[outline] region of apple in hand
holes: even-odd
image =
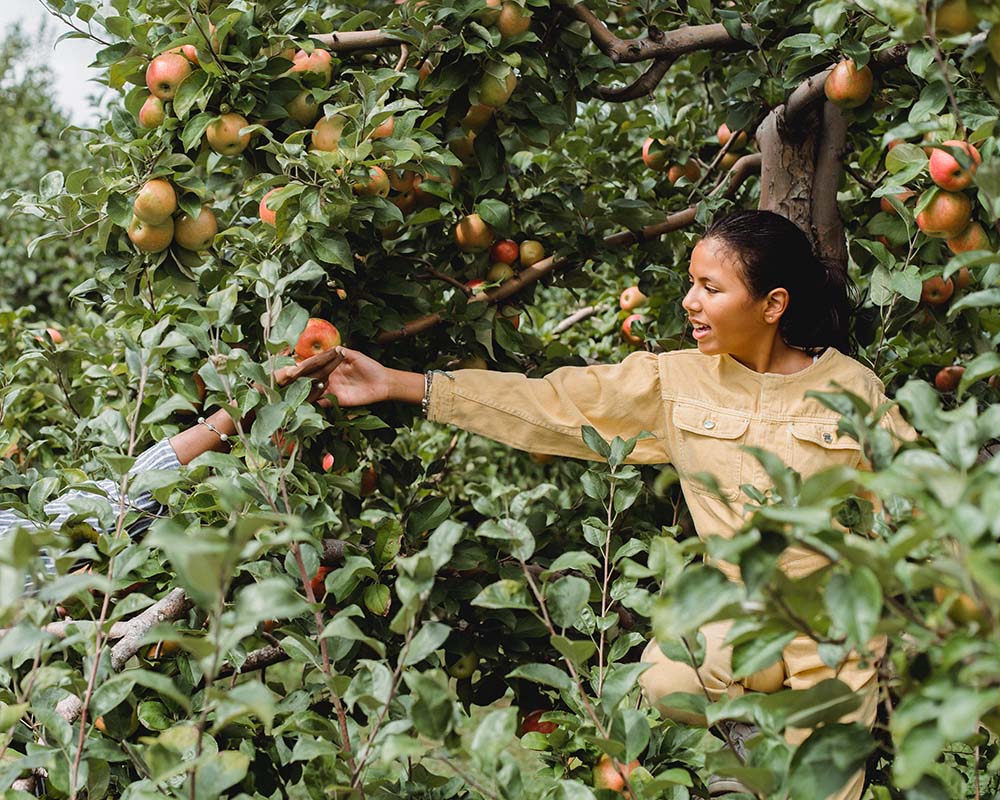
[[[639,290],[638,286],[630,286],[623,291],[620,296],[620,308],[626,311],[630,311],[645,304],[648,298]]]
[[[326,320],[318,318],[310,318],[307,323],[295,346],[296,360],[304,360],[312,356],[330,349],[341,344],[341,336],[337,328]]]
[[[935,376],[934,381],[935,388],[939,391],[945,393],[955,391],[960,383],[965,371],[965,367],[957,365],[952,365],[940,369]]]
[[[944,279],[940,276],[933,276],[923,282],[920,300],[927,305],[936,306],[942,305],[950,299],[954,291],[954,282],[950,279]]]

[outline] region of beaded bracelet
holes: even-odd
[[[204,417],[198,417],[197,422],[198,424],[203,425],[218,436],[222,442],[226,442],[230,439],[229,435],[221,432],[211,423],[207,421]]]
[[[429,408],[431,387],[433,376],[433,371],[427,371],[425,374],[425,388],[423,397],[421,403],[421,410],[424,416],[427,416]]]

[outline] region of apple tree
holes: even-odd
[[[51,358],[21,337],[4,386],[51,382],[58,367],[76,410],[60,424],[32,430],[24,391],[4,400],[4,436],[32,433],[31,458],[4,471],[3,502],[40,521],[45,500],[89,475],[123,477],[143,444],[173,434],[209,406],[257,413],[226,454],[203,455],[184,471],[138,478],[168,509],[144,537],[130,539],[124,510],[87,508],[103,522],[2,541],[4,587],[33,572],[42,586],[30,598],[6,587],[0,599],[0,782],[60,796],[307,797],[701,797],[710,774],[736,773],[758,797],[823,797],[867,765],[871,797],[971,797],[995,789],[1000,726],[997,478],[1000,264],[994,245],[1000,202],[997,119],[1000,13],[977,1],[657,3],[429,0],[396,3],[269,0],[44,0],[72,31],[102,44],[96,62],[121,98],[94,133],[85,159],[16,194],[19,207],[49,216],[48,243],[72,238],[101,253],[71,294],[94,324],[71,327]],[[874,467],[799,477],[769,453],[757,453],[773,485],[752,490],[747,525],[731,540],[696,538],[672,469],[624,465],[634,443],[581,431],[595,462],[548,462],[423,422],[414,408],[316,409],[304,381],[278,391],[270,377],[313,317],[333,322],[345,342],[401,369],[481,367],[540,375],[558,366],[620,359],[632,346],[671,350],[689,345],[681,306],[689,248],[712,216],[734,206],[774,209],[800,224],[832,266],[849,274],[864,295],[855,327],[860,359],[877,371],[923,437],[898,452],[859,397],[824,395]],[[638,700],[639,655],[649,636],[698,663],[697,627],[714,619],[736,619],[734,665],[749,675],[799,632],[814,636],[831,666],[884,633],[879,720],[873,732],[837,722],[858,700],[842,681],[705,707],[707,728],[665,721]],[[776,556],[791,543],[827,554],[831,567],[796,582],[779,573]],[[739,759],[715,736],[731,721],[753,722],[762,732]],[[754,579],[730,584],[702,556],[737,562]],[[60,553],[55,576],[38,570],[39,547]],[[816,728],[798,749],[783,739],[790,727]],[[637,284],[639,307],[618,296]]]

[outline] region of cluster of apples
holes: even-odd
[[[625,289],[620,295],[619,304],[622,311],[629,312],[644,305],[648,299],[641,291],[638,286],[633,285]],[[633,326],[637,323],[645,322],[643,315],[636,313],[630,313],[623,322],[621,328],[622,335],[626,342],[633,345],[639,345],[644,341],[642,336],[633,331]]]
[[[138,120],[143,128],[152,129],[160,126],[166,118],[167,112],[166,103],[174,100],[181,85],[200,64],[198,53],[194,45],[189,44],[170,49],[154,57],[147,68],[145,78],[150,94],[139,111]],[[234,112],[221,113],[205,130],[204,139],[213,151],[222,155],[232,156],[241,154],[250,143],[250,135],[240,132],[250,124],[245,117]],[[214,25],[211,29],[213,51],[218,52],[220,45],[214,34]]]
[[[210,248],[218,231],[217,219],[209,205],[203,205],[197,216],[193,217],[184,211],[177,215],[178,205],[176,192],[170,182],[161,178],[155,178],[145,182],[133,201],[133,216],[128,229],[128,236],[137,249],[145,253],[157,253],[166,249],[173,242],[188,250],[202,251]]]
[[[683,177],[692,183],[701,177],[701,167],[693,157],[682,163],[670,163],[670,144],[668,140],[646,137],[642,147],[642,160],[647,167],[655,172],[666,173],[667,179],[672,186]],[[739,159],[738,151],[744,148],[749,140],[746,131],[740,131],[718,164],[724,170],[730,169]],[[717,130],[716,135],[719,146],[725,146],[735,136],[726,123],[722,123]]]

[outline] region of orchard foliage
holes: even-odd
[[[96,62],[120,97],[82,153],[67,151],[33,189],[6,177],[19,209],[48,217],[50,228],[22,263],[50,266],[65,246],[97,250],[93,265],[68,277],[79,318],[60,345],[33,339],[25,312],[5,315],[2,444],[21,443],[20,463],[4,462],[1,502],[39,520],[46,500],[91,476],[123,476],[142,446],[180,430],[205,406],[258,412],[228,454],[207,454],[179,474],[146,474],[130,487],[153,490],[170,511],[143,539],[128,539],[117,509],[100,510],[103,532],[82,524],[0,542],[0,786],[20,779],[53,797],[600,797],[591,772],[604,755],[626,765],[633,798],[704,796],[709,774],[736,773],[761,797],[822,797],[868,761],[873,797],[962,797],[995,790],[1000,729],[999,462],[979,456],[999,430],[1000,263],[995,248],[1000,199],[996,10],[979,2],[784,2],[589,4],[441,0],[386,2],[45,0],[51,11],[103,45]],[[730,205],[776,207],[780,149],[815,139],[837,157],[788,170],[790,206],[829,204],[837,219],[809,228],[862,289],[858,355],[884,378],[923,437],[900,451],[857,397],[824,395],[875,468],[798,477],[770,454],[756,451],[774,486],[745,488],[752,515],[733,540],[695,538],[671,469],[625,465],[634,443],[584,432],[595,461],[543,463],[420,421],[409,408],[322,411],[306,403],[308,384],[259,391],[312,316],[331,320],[348,343],[396,367],[422,370],[472,359],[537,375],[561,365],[622,358],[620,291],[638,282],[646,347],[688,347],[682,309],[687,254],[703,223]],[[709,721],[750,720],[762,730],[739,765],[708,729],[667,722],[639,702],[637,657],[651,632],[677,657],[700,659],[699,624],[734,618],[735,668],[748,675],[771,660],[797,631],[815,636],[829,665],[885,633],[880,720],[873,733],[836,721],[858,701],[842,682],[707,705],[687,698]],[[951,140],[972,142],[983,159],[963,194],[983,231],[963,253],[922,232],[915,219],[945,191],[931,181],[928,150],[939,144],[966,169],[972,162]],[[474,213],[499,237],[542,242],[546,258],[481,296],[465,285],[489,274],[489,254],[461,248],[452,230]],[[137,192],[152,179],[170,182],[179,204],[165,246],[136,247],[129,235]],[[874,73],[873,95],[847,112],[822,107],[824,72],[846,58]],[[177,47],[189,66],[161,112],[146,83],[150,62]],[[211,248],[192,253],[174,239],[179,218],[209,207],[219,222]],[[830,567],[796,582],[777,572],[778,553],[792,543],[829,556]],[[754,145],[718,130],[761,132],[788,101],[786,124]],[[741,565],[746,582],[737,586],[701,562],[705,554]],[[929,279],[951,280],[952,294],[937,306],[920,298]],[[953,391],[931,388],[939,368],[965,367]],[[819,729],[797,750],[784,742],[787,726]],[[59,553],[57,576],[41,575],[39,547]],[[27,572],[41,583],[37,596],[20,596]]]

